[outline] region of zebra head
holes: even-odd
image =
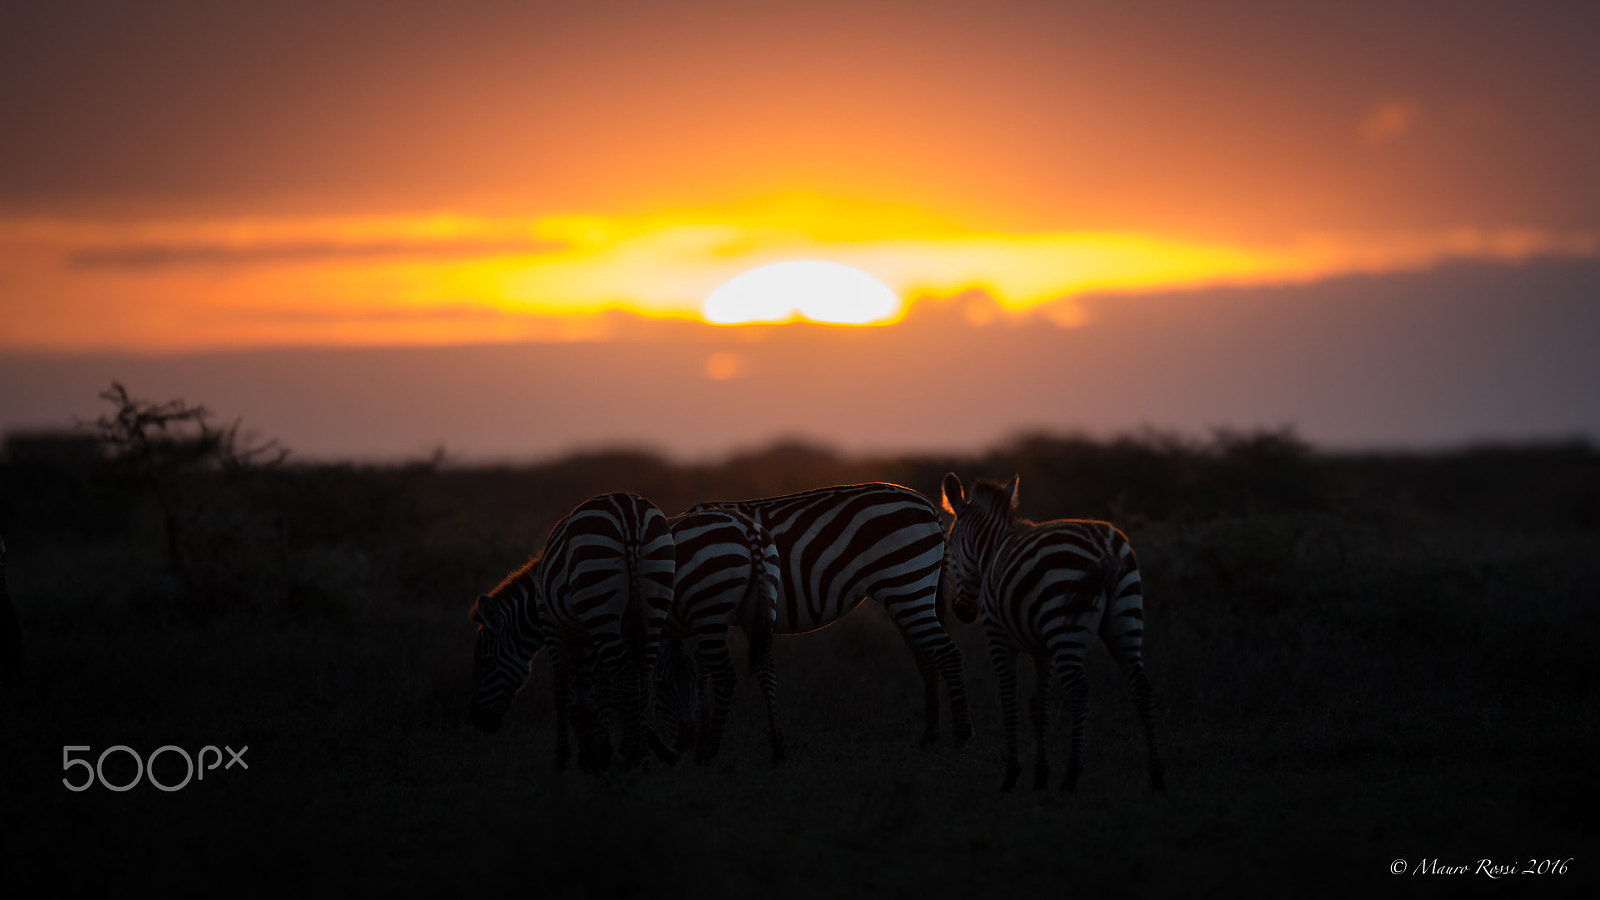
[[[672,749],[678,753],[686,753],[698,740],[698,719],[700,696],[700,671],[693,654],[680,640],[668,640],[663,642],[655,664],[651,685],[654,711],[657,721],[663,728],[672,727],[675,733]]]
[[[943,508],[953,516],[946,542],[946,552],[940,585],[941,594],[950,601],[957,617],[966,624],[976,621],[981,613],[981,579],[1005,535],[1013,528],[1018,498],[1019,476],[1006,485],[986,479],[975,480],[969,497],[958,476],[949,472],[942,481]]]
[[[542,644],[536,624],[532,629],[520,614],[521,605],[505,592],[479,595],[468,616],[478,627],[474,656],[474,690],[469,711],[470,720],[480,730],[491,733],[498,730],[513,699],[527,678],[533,656]],[[531,597],[524,602],[532,604]]]

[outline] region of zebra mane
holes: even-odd
[[[489,597],[498,599],[505,595],[510,589],[520,581],[527,581],[526,590],[531,595],[534,589],[533,576],[542,558],[542,553],[533,557],[526,563],[506,576],[502,581],[487,593]]]

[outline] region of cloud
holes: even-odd
[[[1376,147],[1393,142],[1411,131],[1417,120],[1420,111],[1415,104],[1404,100],[1387,100],[1378,104],[1366,113],[1359,125],[1358,132],[1361,139],[1367,146]]]
[[[317,242],[251,244],[140,244],[96,246],[77,249],[68,256],[68,265],[75,269],[159,269],[176,267],[398,260],[437,260],[530,255],[558,252],[568,248],[564,243],[531,239],[506,240],[384,241],[359,243]]]
[[[474,303],[436,304],[428,307],[384,306],[346,309],[262,308],[243,308],[219,310],[212,315],[216,318],[237,321],[303,324],[341,323],[428,322],[515,322],[519,323],[557,321],[559,317],[531,315]]]

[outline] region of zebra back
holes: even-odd
[[[908,488],[883,482],[835,486],[769,498],[701,503],[690,510],[729,509],[748,514],[769,531],[780,560],[777,634],[799,633],[822,628],[844,615],[870,594],[892,609],[897,602],[927,602],[928,615],[936,618],[935,602],[939,570],[942,564],[944,540],[936,509],[926,497]]]

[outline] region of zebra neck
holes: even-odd
[[[528,575],[517,579],[508,588],[512,601],[513,617],[512,633],[520,646],[536,650],[545,643],[545,630],[537,600],[537,587],[532,576]]]

